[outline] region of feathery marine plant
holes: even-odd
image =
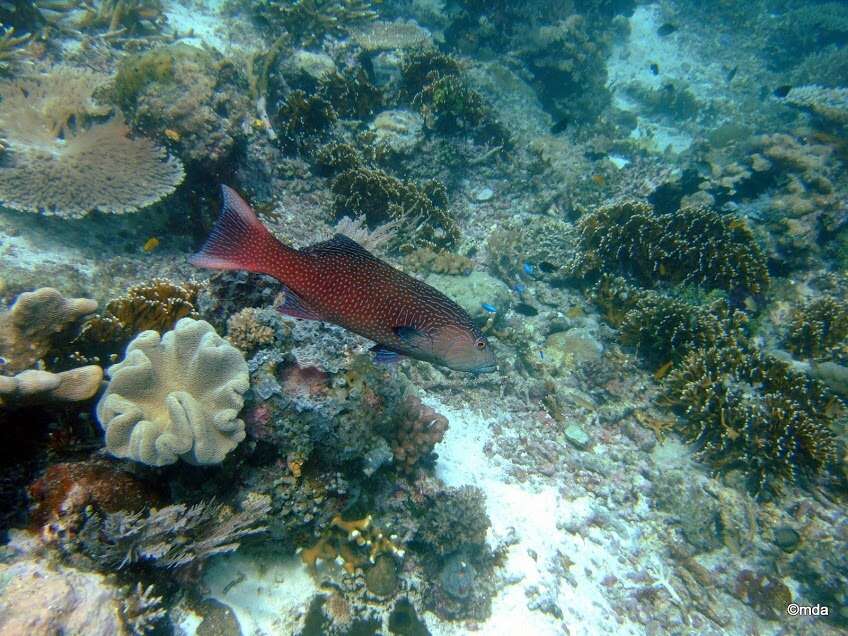
[[[73,218],[81,217],[93,209],[118,214],[135,211],[154,203],[172,192],[184,177],[183,166],[152,141],[142,137],[133,137],[120,112],[103,122],[113,109],[95,102],[94,93],[109,80],[106,76],[86,70],[60,66],[47,74],[0,83],[0,131],[7,147],[0,158],[0,203],[14,209]]]

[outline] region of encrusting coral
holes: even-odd
[[[129,129],[119,113],[103,123],[94,120],[107,114],[110,109],[96,104],[93,97],[95,91],[107,81],[106,77],[86,70],[59,67],[46,75],[0,83],[0,129],[9,146],[0,158],[0,202],[15,209],[73,218],[82,216],[94,209],[117,214],[135,211],[158,201],[173,191],[184,177],[182,165],[145,137],[129,137]]]
[[[243,405],[243,395],[249,386],[248,367],[240,351],[222,339],[208,323],[183,317],[172,330],[162,336],[156,331],[144,331],[128,345],[125,359],[107,370],[110,381],[106,391],[97,406],[97,417],[106,434],[106,447],[111,454],[156,466],[171,464],[180,459],[197,464],[220,463],[245,437],[244,424],[237,416]]]

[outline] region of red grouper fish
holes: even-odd
[[[195,266],[223,270],[243,270],[271,275],[286,287],[285,300],[280,312],[294,317],[334,323],[374,341],[378,359],[387,360],[400,354],[457,370],[478,373],[494,371],[497,365],[490,344],[465,310],[436,289],[392,267],[346,236],[337,233],[332,239],[298,250],[280,243],[259,220],[250,206],[231,188],[222,185],[223,204],[220,216],[202,249],[188,260]]]

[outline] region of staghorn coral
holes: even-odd
[[[401,249],[409,250],[422,245],[449,247],[459,239],[459,227],[446,210],[447,196],[444,186],[437,181],[429,181],[419,186],[411,182],[398,179],[381,170],[361,168],[354,168],[341,173],[332,184],[337,217],[352,213],[355,217],[364,216],[369,227],[373,228],[389,221],[398,221],[400,225],[397,234]]]
[[[1,373],[16,373],[33,367],[37,362],[45,357],[54,345],[57,335],[66,330],[73,324],[96,310],[97,304],[94,300],[82,298],[65,299],[56,289],[47,287],[21,294],[10,309],[0,315],[0,357],[4,361],[0,368]]]
[[[146,563],[155,567],[174,569],[200,563],[212,556],[236,550],[242,537],[266,531],[264,521],[271,507],[267,497],[249,495],[242,503],[241,510],[235,511],[226,505],[209,502],[202,502],[189,507],[181,503],[143,512],[130,513],[122,511],[92,514],[86,521],[70,546],[94,560],[98,567],[108,571],[118,570],[139,563]]]
[[[57,373],[40,370],[27,370],[10,377],[0,375],[0,407],[6,406],[37,403],[70,402],[85,401],[94,396],[99,390],[103,375],[102,367],[94,365],[89,365]]]
[[[629,201],[600,208],[580,219],[579,228],[584,256],[576,271],[591,269],[598,266],[607,271],[620,271],[651,287],[658,279],[678,283],[687,283],[730,291],[764,292],[769,280],[765,257],[746,223],[739,218],[722,216],[707,208],[684,208],[671,213],[657,214],[648,203]]]
[[[135,211],[158,201],[173,191],[184,177],[182,165],[145,137],[129,137],[129,130],[119,113],[104,123],[93,122],[94,117],[105,115],[109,110],[93,102],[93,92],[104,83],[106,78],[88,71],[60,66],[46,75],[0,83],[0,130],[8,143],[0,172],[0,198],[5,206],[21,210],[68,217],[80,217],[93,209],[118,214]]]
[[[256,16],[275,30],[285,30],[298,42],[306,46],[316,45],[326,36],[340,37],[346,34],[351,28],[374,19],[376,15],[367,0],[255,0],[252,10]]]
[[[352,574],[358,569],[373,565],[379,556],[385,554],[403,557],[404,551],[395,543],[398,539],[393,535],[387,535],[379,528],[373,524],[373,516],[369,515],[361,519],[347,520],[340,515],[335,515],[316,544],[301,551],[301,559],[314,573],[319,560],[330,561],[339,560],[346,571]]]
[[[812,112],[826,122],[843,126],[848,125],[848,88],[828,88],[816,85],[793,87],[783,100],[789,104]]]
[[[24,34],[16,37],[14,27],[5,27],[0,22],[0,74],[7,74],[26,56],[31,38],[31,34]]]
[[[834,349],[841,346],[844,351],[845,341],[848,336],[848,302],[828,296],[824,296],[814,300],[793,312],[791,325],[788,332],[785,345],[788,350],[798,355],[819,360],[828,358]]]
[[[420,399],[410,392],[404,398],[398,409],[395,421],[394,438],[389,440],[396,465],[401,472],[409,473],[413,472],[417,465],[431,454],[436,444],[442,440],[448,427],[448,419],[422,403]]]
[[[243,405],[242,395],[249,386],[248,367],[240,351],[224,341],[208,323],[183,317],[173,329],[162,336],[156,331],[144,331],[128,345],[125,359],[106,370],[111,380],[97,407],[97,417],[106,435],[106,446],[111,454],[156,466],[171,464],[180,459],[197,464],[217,464],[245,438],[244,424],[237,416]]]
[[[803,481],[813,478],[836,457],[833,435],[829,427],[835,413],[835,399],[821,383],[793,370],[788,364],[742,342],[692,351],[668,374],[665,389],[669,403],[678,407],[685,416],[682,431],[686,438],[702,447],[699,454],[718,470],[738,468],[743,472],[752,491],[758,495],[781,491],[781,481]]]
[[[476,129],[486,124],[491,116],[481,95],[470,87],[457,75],[439,75],[435,73],[428,77],[428,83],[413,97],[412,104],[422,115],[428,128],[447,134],[456,134]]]
[[[346,143],[333,142],[322,146],[314,153],[312,164],[314,171],[321,176],[332,177],[349,170],[364,167],[364,162],[360,153],[353,145]]]
[[[363,119],[369,117],[383,105],[383,95],[379,88],[372,84],[362,68],[357,68],[355,73],[349,72],[342,74],[335,72],[326,73],[319,77],[316,97],[328,102],[339,117],[351,119]]]

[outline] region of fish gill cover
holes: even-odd
[[[0,418],[6,438],[0,449],[0,634],[42,633],[409,634],[842,634],[848,625],[848,538],[844,522],[848,491],[848,117],[848,4],[833,1],[425,0],[0,0]],[[275,245],[303,266],[263,273],[201,270],[188,261],[212,234],[215,257],[254,270]],[[479,377],[436,364],[459,349],[434,346],[465,334],[498,359],[497,369]],[[267,227],[264,242],[238,242],[218,225],[222,183],[248,200],[256,217],[232,216],[237,229]],[[434,298],[464,326],[442,341],[432,331]],[[412,304],[375,272],[426,298]],[[344,318],[379,314],[378,331]]]

